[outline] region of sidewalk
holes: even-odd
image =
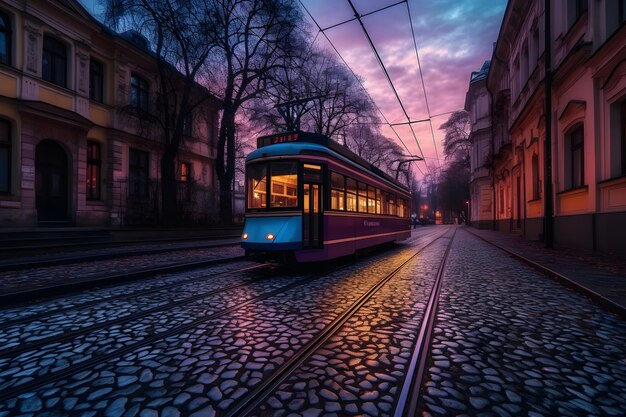
[[[596,294],[614,304],[618,308],[612,308],[626,317],[626,259],[603,254],[569,248],[546,248],[543,242],[529,240],[514,234],[507,233],[469,227],[465,227],[465,230],[521,256],[563,276],[586,290]]]

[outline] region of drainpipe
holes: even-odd
[[[552,115],[551,90],[552,80],[551,43],[551,14],[550,7],[551,0],[545,0],[545,11],[544,15],[545,27],[545,100],[545,131],[544,154],[544,234],[545,248],[552,248],[554,239],[553,205],[552,186],[552,155],[551,151]]]

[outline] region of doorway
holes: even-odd
[[[304,249],[321,248],[323,241],[322,233],[323,217],[323,208],[322,203],[323,199],[322,176],[322,166],[305,164],[303,172],[303,217],[302,215],[303,239],[302,243]]]
[[[68,158],[65,150],[58,144],[51,140],[44,140],[37,145],[35,155],[35,174],[36,205],[38,221],[69,221],[69,216]]]

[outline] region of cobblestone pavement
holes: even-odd
[[[291,270],[262,267],[234,273],[252,263],[240,262],[160,277],[0,311],[0,417],[107,416],[185,416],[196,417],[223,416],[277,370],[376,283],[439,234],[455,227],[422,228],[404,245],[366,257],[311,280],[311,267]],[[447,264],[433,345],[420,408],[421,416],[531,416],[626,415],[626,323],[604,312],[584,298],[557,285],[475,237],[459,230]],[[369,301],[272,393],[254,413],[260,416],[392,416],[395,404],[442,253],[452,233],[427,248],[376,293]],[[119,318],[134,318],[127,323],[108,325]]]
[[[70,414],[93,415],[152,415],[160,411],[166,415],[210,415],[214,412],[225,410],[283,362],[339,314],[377,279],[389,271],[413,250],[409,247],[403,251],[379,254],[338,272],[284,292],[274,297],[247,305],[221,317],[200,323],[189,331],[184,331],[114,358],[109,355],[108,360],[34,390],[9,399],[0,405],[0,415],[65,415]],[[251,284],[237,294],[230,292],[228,296],[198,304],[195,310],[188,308],[168,311],[132,326],[112,327],[64,344],[49,346],[50,350],[40,349],[12,359],[14,366],[0,374],[12,386],[42,377],[39,373],[62,371],[99,350],[115,349],[124,344],[147,336],[165,327],[173,328],[211,310],[223,309],[257,293]],[[268,290],[294,278],[285,276],[253,284]],[[65,349],[65,354],[59,355],[59,349]]]
[[[154,268],[177,263],[200,261],[205,261],[228,257],[243,256],[243,250],[237,246],[225,246],[205,249],[190,249],[183,251],[177,251],[155,255],[128,256],[124,257],[121,253],[119,258],[98,261],[37,268],[17,271],[3,271],[0,283],[0,294],[7,293],[48,286],[60,282],[66,283],[76,281],[80,281],[91,278]]]
[[[361,308],[322,348],[318,350],[269,397],[266,403],[262,405],[256,415],[284,416],[294,413],[307,416],[332,415],[363,415],[376,416],[389,415],[399,393],[428,300],[442,256],[451,236],[441,239],[426,249],[408,264]]]
[[[457,233],[444,279],[431,354],[432,365],[427,376],[421,404],[422,416],[443,416],[460,415],[485,417],[490,416],[626,416],[626,323],[602,311],[585,298],[566,290],[487,244],[466,233]]]

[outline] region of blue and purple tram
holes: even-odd
[[[410,234],[410,193],[406,187],[344,147],[322,135],[304,132],[290,132],[257,138],[257,149],[246,157],[246,205],[245,224],[241,241],[248,259],[311,262],[335,258],[352,254],[362,249],[408,238]]]

